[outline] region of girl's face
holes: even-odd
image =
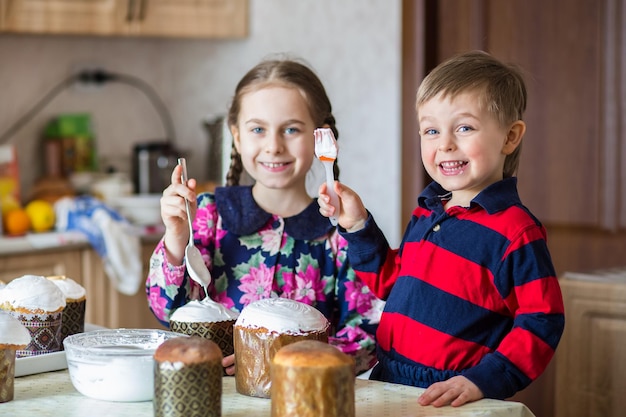
[[[445,189],[452,192],[452,198],[448,204],[468,207],[471,201],[478,193],[491,184],[503,179],[503,168],[506,155],[511,153],[518,146],[524,131],[524,124],[520,120],[511,126],[503,127],[493,115],[480,105],[480,91],[471,91],[459,94],[454,97],[438,95],[420,105],[418,109],[418,119],[421,142],[422,161],[428,174]]]
[[[235,147],[241,155],[242,165],[256,182],[254,187],[264,187],[268,189],[305,189],[305,180],[314,158],[314,123],[311,117],[307,103],[298,89],[281,86],[269,86],[245,94],[241,97],[240,110],[237,125],[231,129],[233,134]]]

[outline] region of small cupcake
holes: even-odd
[[[222,378],[222,352],[215,342],[198,336],[181,336],[166,340],[156,350],[154,356],[154,394],[153,401],[155,417],[221,417]]]
[[[64,339],[68,336],[75,334],[84,332],[86,304],[86,292],[85,288],[72,279],[62,275],[57,276],[47,276],[46,278],[56,285],[64,294],[66,302],[66,306],[63,313],[61,336],[61,347]]]
[[[10,314],[0,310],[0,403],[11,401],[14,397],[14,385],[15,365],[16,351],[20,349],[24,349],[31,341],[30,333],[22,323]]]
[[[169,324],[170,330],[179,333],[190,335],[196,335],[214,341],[220,348],[224,357],[228,356],[234,353],[233,342],[233,326],[239,314],[208,298],[201,301],[193,300],[174,311],[170,318]]]
[[[61,350],[61,338],[62,316],[66,304],[65,297],[61,290],[49,280],[42,276],[25,275],[9,282],[0,292],[0,309],[7,311],[21,322],[29,330],[31,337],[30,343],[24,348],[16,351],[16,357],[34,356]]]
[[[303,340],[316,340],[327,343],[329,322],[321,312],[308,304],[285,298],[271,298],[258,300],[244,307],[235,324],[234,329],[235,371],[236,390],[241,394],[269,399],[271,386],[270,366],[274,355],[284,346]]]

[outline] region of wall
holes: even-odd
[[[285,53],[304,58],[316,71],[324,83],[332,102],[339,129],[341,180],[358,191],[392,244],[399,243],[401,230],[400,213],[400,146],[401,2],[397,0],[342,0],[250,0],[250,36],[242,40],[194,40],[0,35],[0,133],[2,133],[57,84],[84,65],[100,65],[106,69],[139,77],[155,89],[171,112],[177,134],[176,143],[187,155],[190,173],[201,180],[206,175],[207,137],[202,125],[204,118],[225,113],[236,84],[242,75],[262,58],[272,54]],[[61,93],[10,140],[18,146],[23,189],[28,190],[41,173],[40,132],[49,119],[58,113],[84,111],[91,112],[97,137],[98,152],[103,166],[111,165],[129,170],[133,144],[165,137],[162,124],[152,105],[141,91],[125,84],[112,83],[96,91],[72,87]]]

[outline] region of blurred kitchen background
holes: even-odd
[[[278,0],[253,0],[243,3],[245,10],[243,21],[245,36],[204,38],[84,36],[9,34],[0,34],[0,132],[4,132],[55,86],[81,69],[98,68],[139,78],[158,94],[171,115],[176,135],[174,144],[187,158],[189,173],[200,181],[209,181],[209,134],[204,122],[225,115],[237,82],[253,66],[263,58],[280,54],[302,58],[316,71],[324,84],[332,102],[339,132],[341,180],[358,190],[392,242],[400,243],[400,137],[401,1],[317,0],[292,1]],[[27,197],[37,179],[43,174],[41,137],[48,122],[60,113],[90,113],[100,169],[113,168],[131,173],[134,145],[166,139],[167,133],[158,112],[143,90],[124,83],[112,82],[96,88],[71,86],[61,92],[28,123],[10,138],[9,142],[17,145],[23,197]],[[15,2],[2,0],[5,13]],[[105,8],[111,1],[93,0]],[[31,0],[25,3],[40,4],[45,2]]]
[[[626,293],[626,112],[626,0],[578,0],[574,2],[534,0],[206,0],[207,4],[230,11],[236,3],[245,13],[211,21],[216,33],[202,38],[179,38],[174,31],[187,32],[190,25],[176,25],[183,13],[204,2],[148,0],[147,17],[149,36],[139,36],[134,23],[125,15],[128,4],[145,4],[143,0],[88,0],[103,13],[118,13],[129,36],[61,35],[17,33],[0,33],[0,135],[34,106],[51,89],[82,68],[99,68],[139,79],[156,92],[170,114],[175,133],[173,144],[187,157],[190,174],[202,182],[213,181],[211,141],[207,125],[225,114],[238,79],[261,59],[278,53],[301,57],[313,67],[325,85],[332,102],[339,129],[341,180],[358,191],[393,246],[398,244],[420,191],[428,181],[421,164],[414,107],[416,87],[430,69],[459,50],[484,49],[503,60],[519,64],[526,74],[529,97],[519,182],[522,200],[548,229],[548,241],[566,301],[566,330],[555,359],[541,378],[515,397],[528,405],[537,417],[621,416],[626,406]],[[17,147],[23,195],[26,199],[44,170],[42,135],[50,120],[61,114],[89,113],[91,119],[100,170],[131,171],[135,146],[168,136],[159,107],[142,88],[124,82],[112,82],[96,88],[74,85],[64,89],[8,140]],[[93,281],[95,290],[106,280],[97,280],[102,268],[86,248],[77,253],[41,253],[21,259],[39,263],[42,272],[51,264],[62,273]],[[105,314],[102,325],[130,326],[122,320],[145,314],[144,296],[139,293],[132,304],[113,290],[102,290],[109,298],[92,317]],[[17,4],[39,9],[53,3],[66,12],[80,2],[64,0],[0,0],[0,25],[6,23]],[[77,18],[54,23],[72,31],[109,29]],[[13,255],[0,257],[0,266],[14,276],[24,262]],[[149,255],[155,242],[144,242],[144,261]],[[41,25],[31,12],[23,19],[36,26]],[[131,305],[135,312],[121,311]]]

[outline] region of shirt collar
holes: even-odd
[[[490,215],[513,206],[522,204],[518,194],[517,187],[517,177],[510,177],[497,182],[487,187],[483,190],[471,201],[470,206],[474,205],[478,205],[485,209]],[[424,190],[418,198],[418,206],[434,211],[443,211],[443,206],[440,202],[451,194],[437,183],[432,181]]]
[[[215,197],[218,214],[222,217],[222,228],[241,236],[249,235],[257,232],[267,224],[274,216],[261,208],[253,198],[251,186],[230,186],[216,188]],[[283,218],[287,235],[299,240],[314,240],[329,233],[333,228],[328,219],[319,213],[319,205],[316,199],[312,199],[311,203],[300,213],[291,217]]]

